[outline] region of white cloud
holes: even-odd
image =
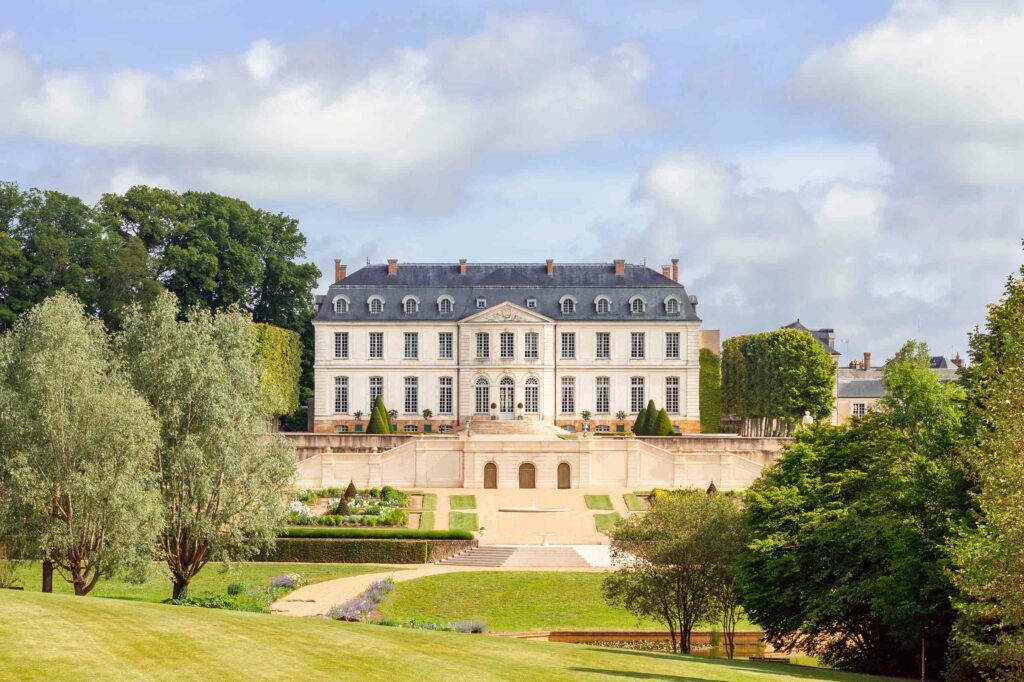
[[[272,199],[327,199],[357,209],[403,212],[443,209],[459,194],[467,178],[490,159],[560,150],[601,136],[648,125],[654,115],[643,99],[652,64],[638,46],[628,43],[596,50],[579,24],[551,15],[490,16],[475,33],[440,37],[419,48],[352,57],[335,48],[277,45],[259,39],[243,53],[182,66],[168,75],[126,69],[104,74],[42,67],[7,38],[0,40],[0,138],[61,143],[103,154],[115,153],[143,172],[174,178],[180,184]]]
[[[794,92],[806,102],[835,112],[851,126],[878,136],[887,156],[905,165],[904,172],[941,181],[980,187],[1024,183],[1024,88],[1018,87],[1024,68],[1024,2],[916,2],[898,2],[887,18],[839,43],[813,52],[803,63],[793,81]]]

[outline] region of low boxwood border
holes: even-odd
[[[384,539],[425,540],[472,540],[474,536],[470,531],[450,530],[423,530],[403,528],[371,528],[349,527],[311,526],[294,526],[285,528],[278,534],[280,538],[337,539]]]

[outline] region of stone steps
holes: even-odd
[[[571,546],[551,546],[525,545],[523,546],[480,546],[442,560],[439,564],[449,565],[491,567],[520,567],[557,568],[570,567],[587,568],[593,565]]]
[[[499,435],[547,435],[552,432],[546,428],[547,424],[534,420],[480,420],[471,422],[470,431],[474,434]]]

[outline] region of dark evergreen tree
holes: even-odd
[[[647,413],[646,408],[641,408],[632,427],[632,431],[634,435],[645,435],[644,429],[646,416]]]
[[[671,436],[675,435],[674,427],[664,407],[658,413],[654,435],[663,436]]]
[[[642,427],[644,435],[657,435],[658,410],[655,405],[653,399],[650,399],[645,410],[644,423]]]

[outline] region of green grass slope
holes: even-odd
[[[771,664],[715,662],[694,658],[563,644],[522,641],[476,635],[407,630],[375,626],[143,603],[0,590],[0,676],[10,680],[126,680],[377,679],[400,680],[557,680],[634,678],[673,681],[792,682],[799,680],[864,680],[881,679]]]

